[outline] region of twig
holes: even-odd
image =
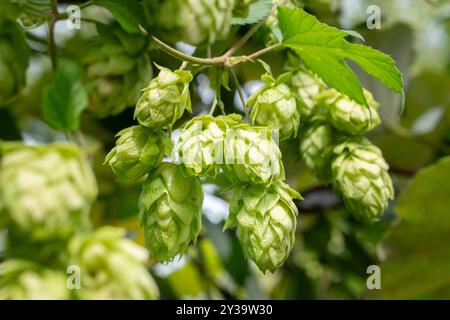
[[[240,85],[236,75],[233,69],[230,69],[230,72],[232,76],[232,79],[233,81],[239,96],[243,106],[245,114],[247,115],[248,113],[247,104],[246,102],[244,93]]]
[[[266,20],[265,18],[251,28],[245,35],[228,50],[223,56],[227,56],[230,57],[245,44],[264,23]]]
[[[51,61],[52,67],[55,70],[57,67],[57,57],[55,39],[54,31],[56,22],[58,21],[59,15],[58,9],[57,6],[57,0],[51,0],[51,7],[52,13],[50,21],[48,23],[49,31],[48,38],[49,36],[48,42],[49,40],[49,53]]]

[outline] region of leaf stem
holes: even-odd
[[[51,7],[52,13],[50,21],[48,22],[49,34],[48,32],[49,52],[52,68],[55,70],[57,66],[57,57],[55,40],[55,36],[54,31],[56,22],[58,21],[59,15],[58,9],[57,6],[57,0],[51,0]]]
[[[253,26],[245,35],[228,50],[223,56],[227,56],[230,57],[246,43],[256,32],[264,23],[266,20],[265,18],[258,23]]]
[[[230,69],[231,75],[232,75],[232,79],[233,81],[239,96],[242,103],[245,114],[246,116],[248,113],[247,103],[246,102],[244,93],[240,85],[237,77],[236,74],[233,69]]]

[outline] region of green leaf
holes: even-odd
[[[450,242],[450,157],[445,157],[435,164],[419,172],[412,180],[409,185],[399,198],[396,210],[401,219],[399,223],[393,227],[383,243],[382,250],[387,256],[386,261],[381,264],[381,289],[379,293],[384,299],[450,298],[450,258],[448,246]]]
[[[248,10],[248,14],[246,18],[238,17],[233,17],[232,24],[237,25],[253,24],[261,20],[269,15],[272,9],[272,0],[258,0],[250,5]]]
[[[62,59],[58,61],[58,67],[52,81],[44,91],[43,102],[43,117],[52,128],[63,131],[71,131],[79,128],[79,119],[81,112],[88,106],[88,96],[86,91],[80,80],[81,74],[81,69],[79,65],[73,61],[66,59]]]
[[[300,9],[292,9],[285,7],[278,7],[278,16],[280,28],[283,35],[282,45],[295,51],[309,68],[321,78],[325,83],[359,103],[367,105],[359,80],[352,70],[347,65],[344,59],[350,59],[354,61],[364,70],[371,75],[377,78],[388,88],[398,93],[403,93],[403,84],[401,74],[397,68],[393,59],[389,56],[369,47],[351,43],[345,40],[349,32],[340,30],[320,22],[313,16]]]
[[[143,23],[144,18],[143,14],[143,10],[138,0],[129,0],[125,1],[121,0],[93,0],[92,3],[103,7],[109,10],[113,15],[125,31],[132,33],[140,33],[141,31],[139,25]]]

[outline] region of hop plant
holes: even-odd
[[[29,54],[29,50],[25,41],[23,32],[19,26],[15,21],[11,21],[4,18],[0,17],[0,77],[1,81],[0,90],[0,107],[8,105],[14,97],[16,97],[25,84],[26,78],[26,70],[28,66]]]
[[[140,213],[139,218],[144,230],[146,245],[152,256],[161,261],[169,261],[176,256],[185,252],[191,241],[197,242],[196,240],[201,228],[201,217],[203,197],[200,181],[195,177],[184,177],[181,167],[170,163],[163,163],[160,168],[151,174],[143,187],[142,193],[139,198],[139,207]]]
[[[391,179],[388,173],[388,166],[383,158],[380,150],[368,141],[363,139],[350,140],[338,145],[333,150],[335,157],[332,163],[333,183],[335,187],[342,195],[346,207],[350,211],[358,218],[372,221],[377,220],[387,207],[388,200],[393,198],[394,191]]]
[[[161,163],[164,153],[165,146],[168,142],[168,136],[163,132],[154,132],[150,129],[142,126],[137,125],[124,129],[117,134],[118,138],[116,145],[105,158],[105,163],[108,163],[115,174],[121,180],[137,180],[155,168]]]
[[[152,0],[147,0],[150,10],[154,8],[152,16],[150,19],[159,34],[165,39],[175,42],[182,41],[195,46],[207,43],[211,44],[216,41],[224,38],[230,31],[232,14],[235,4],[235,0],[187,0],[183,1],[175,0],[170,0],[160,1],[155,5]]]
[[[0,265],[0,300],[65,300],[70,298],[70,293],[66,285],[66,274],[60,271],[48,269],[30,262],[22,260],[7,260]]]
[[[147,42],[144,36],[133,34],[129,34],[115,26],[109,26],[107,31],[102,31],[96,40],[87,48],[87,52],[83,52],[83,56],[81,62],[85,70],[84,82],[89,94],[89,104],[88,108],[91,113],[98,117],[103,117],[120,113],[126,108],[135,104],[139,97],[141,89],[149,82],[152,77],[152,68],[148,57],[145,53]]]
[[[97,300],[114,299],[132,299],[136,300],[147,299],[157,299],[159,295],[158,289],[152,277],[146,268],[145,263],[148,258],[148,254],[146,250],[132,241],[125,238],[126,230],[114,227],[103,227],[90,234],[80,234],[71,239],[68,245],[68,251],[71,264],[79,266],[81,274],[80,284],[80,288],[77,293],[79,299],[93,299]]]
[[[235,195],[232,201],[230,209],[230,214],[225,225],[225,228],[233,227],[237,226],[237,234],[245,255],[255,263],[261,271],[265,273],[268,270],[272,272],[281,266],[288,257],[290,252],[294,245],[298,211],[292,199],[293,198],[301,199],[301,196],[282,181],[269,187],[257,185],[250,185],[239,190]]]
[[[78,229],[86,227],[91,204],[97,195],[97,188],[95,178],[84,153],[75,146],[67,144],[54,144],[46,146],[15,146],[10,148],[8,144],[3,144],[0,175],[0,214],[11,226],[11,231],[16,231],[30,239],[39,240],[66,237]]]
[[[276,80],[268,74],[263,75],[262,79],[266,84],[254,93],[248,100],[248,106],[252,107],[251,118],[253,125],[267,126],[271,128],[279,131],[280,140],[288,139],[296,136],[300,121],[300,115],[296,97],[288,86],[283,83],[290,76],[290,72],[282,75]]]
[[[177,70],[173,72],[169,69],[158,66],[160,72],[157,77],[151,80],[149,84],[144,90],[136,106],[134,117],[138,120],[141,125],[154,129],[158,129],[173,125],[183,114],[186,109],[191,112],[191,104],[189,90],[189,84],[192,80],[192,76],[190,72],[183,70]]]
[[[182,163],[186,169],[190,174],[199,176],[210,175],[215,176],[221,168],[224,162],[224,145],[226,138],[227,130],[242,122],[241,116],[236,114],[230,114],[232,115],[214,117],[206,115],[195,117],[184,126],[183,131],[174,147],[174,154],[178,161]]]
[[[372,95],[368,90],[364,90],[364,94],[368,102],[368,107],[357,103],[351,100],[346,96],[338,92],[334,89],[330,89],[323,93],[321,98],[323,103],[328,111],[330,122],[338,131],[352,135],[361,135],[371,130],[379,124],[380,124],[380,119],[377,110],[378,104],[374,99]]]

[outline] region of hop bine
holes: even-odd
[[[190,72],[183,70],[177,70],[173,72],[166,68],[158,66],[160,72],[157,77],[151,80],[149,84],[144,90],[136,106],[134,117],[138,120],[140,124],[155,130],[166,127],[170,127],[181,117],[186,109],[191,112],[191,103],[189,91],[189,84],[192,80],[192,76]]]
[[[135,181],[142,177],[160,164],[164,154],[165,148],[169,143],[169,138],[166,133],[161,131],[155,132],[148,128],[138,125],[124,129],[117,134],[118,138],[116,145],[105,158],[105,163],[108,163],[115,174],[121,180],[128,180]]]
[[[388,173],[388,166],[382,156],[381,151],[367,140],[363,139],[350,140],[337,146],[333,150],[335,157],[332,163],[333,183],[335,187],[342,195],[346,208],[350,211],[358,218],[371,221],[377,220],[387,207],[388,200],[393,198],[394,193],[391,179]]]
[[[170,163],[163,163],[160,168],[151,174],[144,185],[142,192],[139,198],[140,222],[144,229],[145,239],[146,245],[152,256],[161,261],[169,261],[176,256],[185,252],[191,242],[196,242],[197,237],[201,229],[201,217],[203,197],[200,181],[195,177],[184,177],[181,167]]]
[[[251,185],[244,187],[236,192],[232,201],[230,209],[230,213],[224,228],[228,228],[237,226],[237,234],[244,252],[247,257],[256,263],[259,269],[264,273],[268,270],[272,272],[281,266],[288,257],[290,252],[294,245],[298,211],[291,198],[302,198],[298,193],[283,182],[279,182],[269,187],[257,185]]]
[[[159,291],[152,277],[146,268],[145,263],[148,258],[148,254],[146,250],[132,241],[125,238],[126,231],[124,229],[112,227],[103,227],[90,234],[80,234],[71,239],[68,246],[68,251],[71,264],[80,266],[81,276],[80,290],[77,290],[77,298],[82,299],[94,300],[119,299],[130,299],[134,300],[149,299],[157,299],[159,296]]]

